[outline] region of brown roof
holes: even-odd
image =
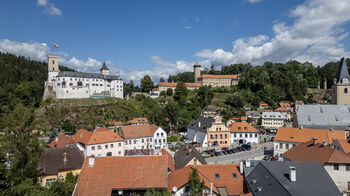
[[[300,128],[284,127],[280,127],[278,130],[274,140],[277,141],[294,142],[299,143],[303,143],[312,140],[313,138],[317,138],[319,143],[320,142],[325,142],[328,144],[332,143],[335,139],[345,139],[345,131],[343,130],[335,130],[333,131],[325,129],[318,129],[304,128],[301,130]]]
[[[288,103],[284,102],[281,102],[279,103],[280,107],[284,107],[285,108],[290,107],[292,106]]]
[[[253,133],[260,132],[251,125],[247,122],[233,122],[230,128],[231,133],[232,132],[251,132]]]
[[[228,195],[236,195],[243,194],[244,186],[243,188],[244,182],[243,176],[239,172],[239,164],[214,164],[212,165],[197,165],[198,174],[199,174],[201,181],[203,180],[207,188],[210,188],[210,182],[214,183],[213,184],[213,191],[219,194],[218,188],[225,187]],[[193,166],[187,166],[173,172],[169,175],[169,184],[168,189],[169,193],[175,185],[178,189],[182,187],[189,182],[189,176],[191,175]],[[233,177],[234,173],[236,174],[236,178]]]
[[[111,195],[112,190],[122,190],[129,189],[133,190],[140,189],[148,189],[167,188],[167,156],[129,156],[125,157],[95,157],[94,165],[91,167],[88,166],[88,162],[89,157],[87,157],[80,174],[74,194],[75,195]]]
[[[127,122],[127,124],[131,124],[144,123],[148,123],[148,122],[147,118],[135,118]]]
[[[123,136],[124,139],[136,138],[149,137],[153,137],[154,132],[159,128],[158,126],[154,126],[147,124],[143,125],[136,125],[122,126],[121,129]]]
[[[159,87],[161,86],[162,87],[176,87],[177,85],[177,83],[171,82],[160,82],[156,85]],[[186,87],[199,87],[201,86],[200,83],[184,83]]]
[[[204,74],[198,77],[199,78],[228,78],[237,79],[238,77],[238,75],[216,75],[208,74]]]
[[[87,131],[89,130],[81,129],[77,131],[75,135],[74,133],[73,139],[79,142],[80,143],[84,144],[88,143],[90,138],[93,133],[94,132]]]
[[[88,145],[95,144],[105,143],[116,142],[123,141],[123,139],[117,134],[112,131],[105,128],[98,128],[91,136],[88,142],[84,144],[90,144]]]
[[[247,117],[246,116],[242,116],[241,119],[241,121],[246,121],[247,119]]]
[[[333,148],[329,146],[323,146],[320,142],[313,146],[313,141],[309,141],[302,144],[300,144],[292,148],[283,154],[284,157],[292,161],[298,161],[315,162],[315,161],[319,162],[323,165],[326,163],[345,163],[349,164],[350,162],[350,157],[336,149]]]
[[[82,151],[75,145],[71,146],[68,146],[56,148],[46,148],[43,153],[42,156],[40,163],[38,165],[40,169],[40,175],[42,176],[53,175],[57,175],[59,171],[68,171],[82,168],[82,167],[84,160],[84,156]],[[66,162],[64,162],[64,153],[66,153]]]
[[[338,139],[338,143],[339,143],[343,150],[346,154],[350,153],[350,139],[349,141],[344,139]]]
[[[173,156],[164,148],[160,151],[159,155],[160,153],[160,155],[164,155],[168,156],[168,168],[172,170],[173,171],[175,171],[175,165]]]
[[[104,123],[110,125],[115,126],[122,126],[123,125],[122,121],[109,121],[111,122],[106,122]]]
[[[53,139],[49,145],[50,148],[63,147],[69,144],[73,144],[78,142],[73,138],[68,136],[67,136],[64,134],[59,134],[57,138],[57,143],[56,141],[56,137],[54,140]]]
[[[283,111],[281,112],[286,112],[290,111],[286,108],[284,107],[280,107],[274,110],[277,111],[281,111],[279,112]]]

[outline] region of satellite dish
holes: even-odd
[[[120,189],[118,192],[119,195],[122,195],[123,193],[122,189],[121,191]]]
[[[177,187],[174,186],[172,189],[172,192],[176,192],[177,191]]]

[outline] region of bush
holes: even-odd
[[[141,101],[146,98],[145,97],[143,94],[142,94],[137,94],[135,97],[135,98],[137,101]]]
[[[172,136],[168,136],[167,139],[168,142],[175,142],[179,141],[179,138],[175,135],[170,135]]]

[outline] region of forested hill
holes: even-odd
[[[12,110],[15,105],[19,103],[22,103],[27,106],[31,106],[38,107],[44,90],[44,83],[47,78],[48,72],[47,63],[31,60],[28,58],[7,53],[0,53],[0,109],[0,113],[6,113]],[[68,70],[75,71],[63,66],[60,66],[60,70]]]

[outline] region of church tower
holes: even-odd
[[[46,81],[50,84],[52,84],[59,72],[59,59],[57,55],[48,55],[48,81]]]
[[[197,62],[199,61],[196,61],[193,67],[194,69],[194,82],[197,83],[198,83],[198,78],[201,74],[200,67],[202,66]]]
[[[337,73],[336,78],[335,77],[333,81],[332,92],[332,104],[350,104],[350,78],[347,66],[345,60],[345,58],[343,57],[340,62]]]
[[[103,65],[101,69],[100,70],[102,75],[109,75],[109,69],[107,67],[105,63],[103,63]]]

